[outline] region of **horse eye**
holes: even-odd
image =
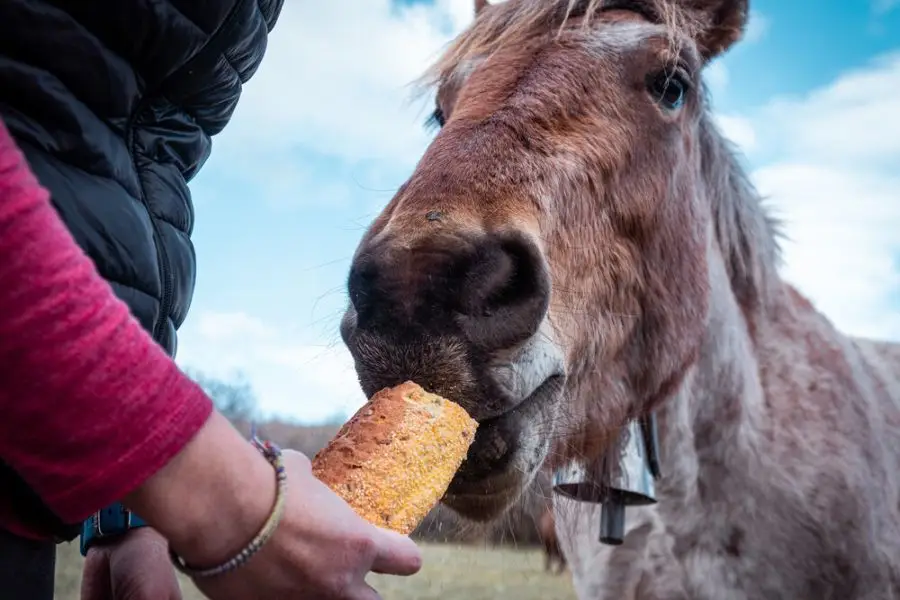
[[[648,87],[656,100],[667,110],[675,110],[681,107],[684,102],[688,87],[684,80],[679,74],[675,73],[662,72],[655,75],[650,79]]]

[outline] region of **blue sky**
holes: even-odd
[[[222,377],[242,371],[254,383],[263,411],[310,422],[353,411],[363,400],[336,328],[346,298],[343,288],[349,259],[363,230],[411,170],[431,135],[422,128],[428,102],[411,102],[408,85],[448,39],[469,21],[472,0],[440,0],[403,4],[382,0],[333,0],[327,3],[287,2],[260,70],[248,85],[230,126],[214,140],[212,157],[192,184],[197,218],[194,235],[199,267],[195,299],[181,335],[178,362]],[[780,216],[788,219],[785,276],[799,285],[842,328],[853,333],[900,339],[900,224],[900,101],[900,0],[815,1],[751,0],[753,16],[747,39],[708,68],[707,79],[723,130],[742,146],[755,180]]]

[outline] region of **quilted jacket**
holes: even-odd
[[[195,256],[190,237],[195,218],[188,184],[210,155],[212,137],[226,126],[239,99],[243,84],[254,74],[265,53],[267,39],[281,11],[283,0],[3,0],[0,4],[0,113],[38,178],[51,193],[54,206],[78,242],[146,330],[174,357],[177,346],[176,332],[188,313],[195,281]],[[0,462],[0,487],[16,489],[17,507],[34,525],[62,539],[75,539],[78,525],[62,523],[35,498],[22,477]]]

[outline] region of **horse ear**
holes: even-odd
[[[679,4],[686,10],[691,25],[695,33],[695,39],[705,60],[710,60],[723,53],[742,37],[748,18],[748,0],[680,0]]]
[[[476,16],[482,11],[489,6],[488,0],[475,0],[474,5],[474,13]]]

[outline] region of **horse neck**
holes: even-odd
[[[678,393],[660,408],[660,436],[664,476],[661,487],[662,494],[686,486],[702,486],[704,478],[713,481],[732,469],[744,469],[756,454],[757,434],[765,403],[751,331],[765,316],[765,308],[759,307],[751,314],[741,306],[734,292],[721,254],[710,250],[708,259],[710,272],[710,306],[707,324],[698,359],[686,377]]]

